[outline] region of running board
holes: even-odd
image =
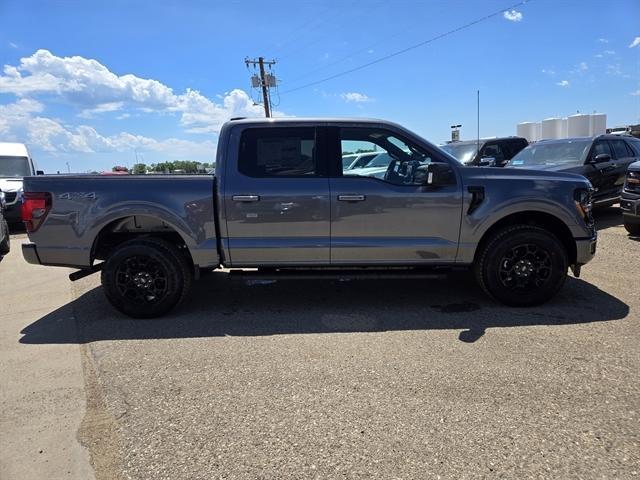
[[[431,269],[319,269],[302,270],[294,269],[271,269],[249,270],[231,269],[228,273],[230,279],[239,280],[302,280],[306,279],[315,280],[319,279],[340,280],[383,279],[413,278],[420,279],[444,279],[452,269],[448,267],[447,271]]]

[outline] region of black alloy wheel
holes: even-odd
[[[102,269],[101,278],[105,294],[110,303],[121,312],[133,318],[154,318],[167,313],[186,297],[190,289],[193,277],[193,270],[188,260],[175,245],[164,240],[151,237],[146,237],[127,241],[118,246],[108,257]]]

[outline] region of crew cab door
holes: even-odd
[[[331,171],[330,185],[331,193],[331,265],[415,265],[454,262],[457,254],[462,204],[462,191],[460,183],[452,169],[453,182],[449,185],[433,188],[425,185],[425,166],[431,162],[447,161],[434,150],[391,131],[373,127],[329,128],[328,160]],[[362,151],[380,151],[380,158],[386,158],[386,165],[343,172],[341,158],[344,153]]]
[[[329,184],[325,169],[324,142],[321,137],[323,130],[310,127],[275,126],[264,128],[245,128],[238,137],[232,138],[230,152],[236,152],[236,158],[227,163],[224,178],[224,203],[226,222],[226,231],[231,265],[235,267],[330,264],[330,217]]]
[[[600,139],[595,141],[586,162],[584,175],[590,180],[595,190],[593,198],[596,203],[600,201],[607,201],[618,196],[620,192],[620,188],[616,188],[615,184],[618,176],[617,167],[615,163],[613,150],[609,142],[605,139]],[[608,155],[610,159],[603,161],[595,159],[599,156]]]

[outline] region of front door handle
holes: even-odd
[[[338,195],[338,201],[354,202],[358,202],[363,201],[366,199],[365,195],[359,194],[348,194],[344,195]]]
[[[260,197],[257,195],[233,195],[232,198],[233,201],[242,202],[255,202],[259,201]]]

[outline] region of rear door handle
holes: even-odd
[[[259,201],[260,197],[259,195],[233,195],[232,198],[233,201],[242,202],[255,202]]]
[[[348,194],[344,195],[338,195],[338,201],[354,202],[358,202],[363,201],[366,199],[365,195],[359,194]]]

